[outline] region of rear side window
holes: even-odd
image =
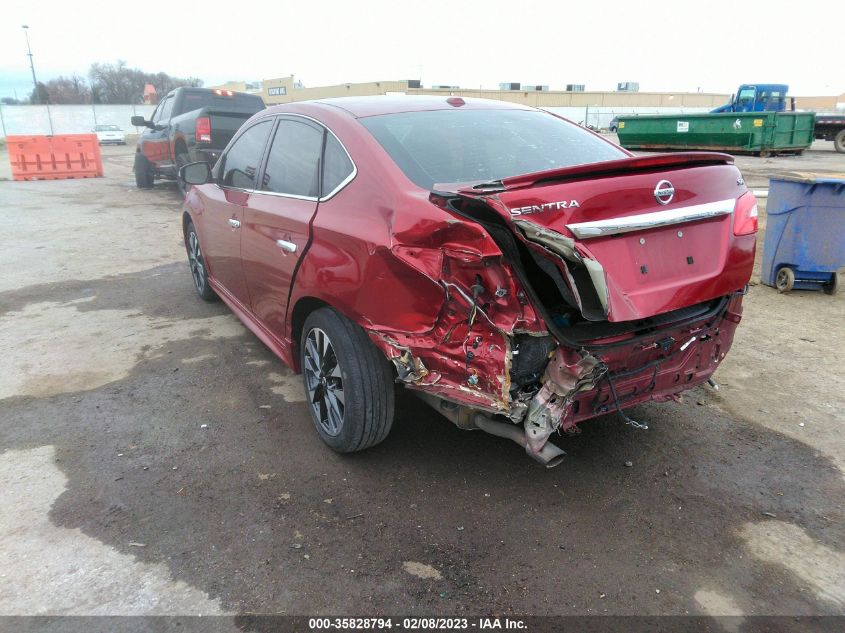
[[[245,189],[252,189],[255,185],[255,179],[272,125],[271,120],[266,120],[252,126],[241,135],[225,155],[223,165],[223,185],[233,187]]]
[[[319,194],[319,166],[323,140],[323,130],[303,122],[283,119],[279,123],[268,157],[261,188],[266,191],[292,195],[317,198]]]
[[[322,191],[322,196],[327,196],[336,190],[353,172],[353,165],[347,153],[333,134],[327,134],[324,156]]]
[[[422,188],[432,189],[435,184],[486,182],[512,176],[569,166],[624,158],[628,155],[618,148],[576,125],[545,112],[533,110],[449,110],[399,113],[362,118],[361,122],[373,135],[410,180]]]

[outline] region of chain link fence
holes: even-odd
[[[1,105],[0,113],[0,139],[10,135],[45,135],[91,133],[96,125],[117,125],[128,134],[139,134],[141,129],[131,126],[130,120],[133,115],[140,115],[149,119],[156,106],[150,105]]]

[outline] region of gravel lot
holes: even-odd
[[[611,415],[585,424],[582,434],[557,441],[569,454],[561,467],[544,472],[509,441],[459,430],[408,395],[399,398],[395,429],[385,443],[362,454],[341,457],[324,448],[310,424],[300,382],[220,304],[205,304],[194,295],[181,241],[180,204],[175,186],[163,182],[150,191],[135,190],[131,169],[134,146],[104,148],[105,179],[0,183],[0,534],[0,614],[510,614],[842,614],[845,609],[845,398],[843,309],[845,297],[806,292],[781,295],[769,287],[753,284],[732,351],[716,376],[723,388],[694,390],[679,403],[637,407],[633,417],[649,421],[649,431],[635,431]],[[778,170],[845,171],[845,157],[821,141],[800,157],[737,159],[751,187],[763,187]],[[0,179],[8,174],[8,155],[0,152]]]

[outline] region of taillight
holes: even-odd
[[[736,202],[734,210],[733,234],[737,236],[752,234],[757,232],[758,228],[758,212],[757,201],[753,193],[749,191],[742,195]]]
[[[211,124],[210,117],[199,117],[196,121],[196,131],[195,133],[197,142],[211,142]]]
[[[228,97],[234,96],[234,95],[233,91],[221,89],[214,89],[213,91],[215,95],[220,96],[230,96]]]

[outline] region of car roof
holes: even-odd
[[[293,105],[304,106],[310,103],[339,108],[356,118],[408,112],[459,109],[496,109],[519,110],[533,110],[533,108],[509,102],[487,99],[429,95],[386,95],[382,96],[352,97],[331,98],[312,101],[294,102],[268,108],[270,112],[278,111],[285,112],[284,105]],[[463,100],[463,105],[457,105],[453,102],[458,99]]]

